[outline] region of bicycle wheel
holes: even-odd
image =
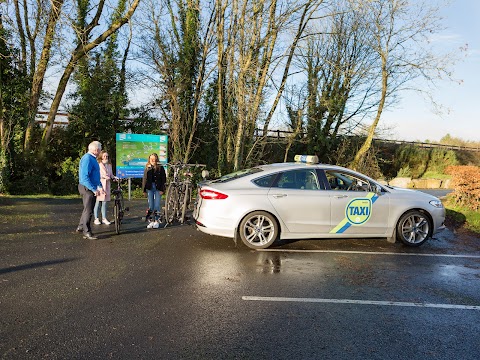
[[[119,234],[120,232],[121,220],[121,204],[119,200],[115,200],[114,210],[115,228],[116,234]]]
[[[177,192],[176,201],[177,202],[176,207],[176,218],[178,222],[183,223],[183,208],[185,192],[185,186],[184,184],[180,184],[177,188]]]
[[[167,189],[165,201],[165,219],[166,223],[170,224],[174,222],[175,220],[177,209],[177,203],[178,189],[176,185],[174,184],[170,184]]]
[[[180,222],[183,224],[185,222],[186,218],[186,212],[191,201],[190,196],[191,198],[191,187],[188,183],[188,185],[185,185],[185,189],[183,197],[182,205],[181,209],[182,209],[181,213],[181,217]]]

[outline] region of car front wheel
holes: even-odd
[[[256,211],[247,215],[240,223],[239,232],[242,242],[248,247],[252,249],[265,249],[272,245],[277,238],[279,233],[279,227],[274,217],[269,213],[262,211]]]
[[[412,210],[404,214],[400,219],[397,225],[397,238],[401,240],[406,245],[415,247],[421,245],[428,239],[431,225],[430,226],[430,221],[426,215],[421,212],[416,210]]]

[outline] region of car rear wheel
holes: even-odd
[[[256,211],[249,214],[241,221],[239,231],[240,237],[243,243],[248,247],[252,249],[262,249],[267,248],[272,245],[277,238],[279,233],[279,227],[274,217],[269,213],[262,211]]]
[[[426,215],[421,212],[416,210],[412,210],[404,214],[400,219],[397,225],[397,238],[401,240],[405,245],[417,247],[421,245],[428,239],[431,226],[430,221]]]

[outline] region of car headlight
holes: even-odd
[[[439,200],[431,200],[429,203],[433,206],[437,208],[442,208],[443,206],[442,202]]]

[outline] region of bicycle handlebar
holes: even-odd
[[[123,180],[124,179],[115,176],[112,180],[112,181],[117,182],[117,189],[113,190],[114,193],[119,191],[122,192],[121,185],[121,184]]]
[[[166,166],[169,166],[174,168],[176,167],[180,168],[191,167],[206,167],[206,164],[198,164],[180,163],[167,163]]]
[[[186,168],[186,172],[182,174],[185,178],[192,178],[193,174],[189,172],[189,169],[194,168],[205,168],[207,164],[198,164],[182,163],[176,162],[178,163],[170,163],[164,164],[168,167],[171,167],[173,170],[173,182],[179,182],[180,180],[180,171]]]

